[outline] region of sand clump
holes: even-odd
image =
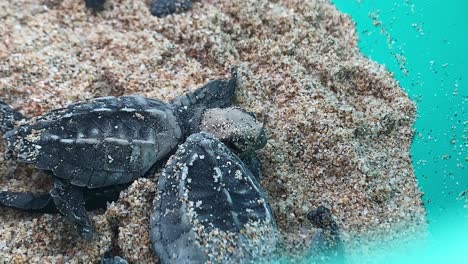
[[[108,0],[104,12],[95,14],[85,9],[83,1],[68,0],[60,1],[0,1],[0,98],[27,115],[37,115],[79,100],[101,96],[138,93],[146,96],[167,100],[214,79],[228,77],[231,66],[238,66],[239,86],[236,97],[240,106],[255,113],[264,122],[270,139],[259,155],[263,165],[263,186],[267,190],[285,246],[291,252],[299,254],[307,247],[314,230],[306,218],[307,212],[319,205],[330,206],[340,228],[346,252],[351,257],[359,251],[356,240],[366,244],[370,233],[376,240],[385,241],[425,232],[425,213],[409,155],[415,106],[385,69],[362,56],[356,46],[357,41],[353,23],[327,1],[275,0],[228,0],[195,2],[191,11],[164,18],[151,17],[147,1]],[[98,236],[92,244],[82,242],[71,226],[59,215],[28,214],[0,207],[0,263],[71,263],[96,262],[111,245],[116,245],[117,251],[134,263],[151,263],[155,259],[150,249],[147,231],[155,180],[142,179],[132,185],[108,211],[100,210],[90,213]],[[6,161],[1,161],[0,190],[47,190],[51,180],[43,173]]]

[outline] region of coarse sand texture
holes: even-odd
[[[228,78],[232,67],[238,67],[239,78],[236,99],[241,107],[253,112],[264,122],[269,139],[266,147],[259,152],[263,168],[262,184],[268,194],[284,244],[282,252],[291,258],[303,255],[315,231],[305,215],[320,204],[330,208],[338,224],[346,253],[352,255],[362,249],[357,243],[367,243],[372,239],[382,241],[424,233],[426,227],[425,212],[409,156],[415,107],[385,68],[363,57],[357,48],[357,39],[352,21],[327,1],[279,0],[205,0],[194,2],[191,11],[162,18],[152,17],[148,2],[141,0],[107,0],[104,12],[96,13],[85,9],[83,0],[52,0],[22,1],[0,1],[0,99],[32,117],[77,101],[95,97],[136,93],[166,101],[215,79]],[[113,245],[117,252],[131,263],[154,263],[156,258],[151,250],[148,229],[157,174],[155,178],[135,181],[108,209],[89,212],[97,235],[91,244],[84,242],[62,216],[26,213],[0,207],[0,263],[95,263]],[[47,191],[51,185],[50,177],[27,166],[6,160],[1,155],[0,190],[20,190]]]

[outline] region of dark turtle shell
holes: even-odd
[[[269,253],[274,249],[276,242],[276,225],[265,193],[260,185],[239,158],[230,151],[225,145],[208,133],[202,132],[189,137],[186,142],[179,147],[176,153],[171,159],[160,177],[158,185],[159,190],[154,202],[154,211],[151,217],[151,229],[150,234],[154,249],[161,263],[203,263],[207,261],[214,263],[237,263],[248,262]]]
[[[25,124],[5,134],[9,146],[17,155],[19,161],[35,164],[39,169],[52,170],[55,176],[68,180],[74,185],[92,188],[103,187],[118,184],[127,183],[145,174],[156,161],[168,156],[175,148],[181,139],[181,131],[176,119],[167,103],[158,100],[150,99],[139,96],[123,96],[121,97],[104,97],[74,104],[62,109],[54,110],[40,117],[31,119]]]

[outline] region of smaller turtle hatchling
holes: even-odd
[[[150,219],[150,236],[154,250],[161,263],[253,263],[272,254],[276,247],[277,241],[277,230],[272,211],[268,203],[267,195],[257,180],[242,161],[228,148],[211,134],[204,132],[191,135],[184,144],[180,145],[176,153],[172,156],[159,179],[157,192],[154,203],[154,211]]]

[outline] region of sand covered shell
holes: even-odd
[[[151,229],[150,234],[154,250],[162,263],[251,263],[271,255],[276,248],[278,242],[276,224],[265,192],[252,174],[238,157],[231,152],[224,144],[210,134],[203,132],[191,135],[178,149],[165,168],[158,181],[158,189],[154,203],[154,210],[150,221]]]
[[[128,183],[144,175],[154,163],[167,157],[177,145],[182,137],[180,128],[176,118],[173,114],[168,103],[135,95],[118,97],[103,97],[70,105],[63,109],[57,109],[39,117],[26,120],[18,127],[6,133],[4,137],[9,147],[17,153],[17,160],[21,162],[32,163],[39,169],[50,170],[56,177],[67,180],[73,185],[83,187],[96,188]]]

